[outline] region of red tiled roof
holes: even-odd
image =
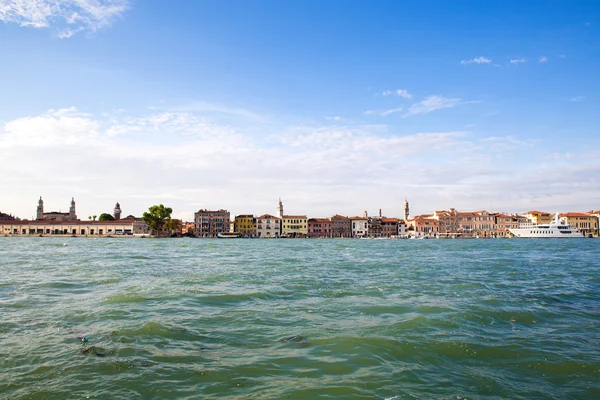
[[[305,215],[284,215],[283,218],[289,219],[293,218],[298,219],[305,219],[308,217]]]
[[[535,214],[539,215],[541,214],[546,215],[550,215],[550,213],[542,211],[532,210],[534,211],[528,211],[524,214]]]
[[[280,219],[280,218],[269,214],[266,214],[262,215],[256,218],[263,219]]]
[[[560,216],[563,217],[590,217],[591,215],[587,213],[569,212],[565,213],[561,213]]]

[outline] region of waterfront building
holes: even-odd
[[[493,234],[497,237],[505,237],[510,235],[509,229],[514,229],[518,228],[519,223],[519,219],[517,216],[509,215],[500,213],[493,214],[495,227]]]
[[[398,229],[399,219],[395,218],[391,218],[383,217],[381,219],[381,227],[382,235],[385,237],[397,236],[398,234]]]
[[[331,224],[330,228],[331,232],[331,237],[341,238],[342,237],[352,237],[352,230],[351,221],[348,217],[336,214],[330,218]]]
[[[70,220],[35,220],[31,221],[27,220],[0,221],[0,235],[9,236],[29,236],[33,235],[38,236],[56,235],[81,236],[98,236],[121,235],[149,235],[150,231],[147,224],[140,219],[133,217],[129,217],[116,221],[92,221]]]
[[[559,217],[563,219],[567,225],[569,224],[577,228],[585,235],[596,233],[598,230],[598,218],[590,213],[566,212],[568,213],[559,214]]]
[[[596,223],[598,227],[595,232],[592,232],[596,235],[599,235],[600,225],[600,210],[592,210],[588,213],[590,214],[596,218]]]
[[[327,218],[311,218],[307,220],[308,237],[330,237],[331,229],[331,225],[332,221]]]
[[[308,234],[308,219],[306,215],[284,215],[282,219],[282,235],[288,237],[306,237]]]
[[[408,228],[407,224],[405,220],[399,220],[398,225],[398,230],[397,235],[400,237],[406,237],[408,234]]]
[[[485,210],[473,212],[474,218],[475,234],[480,237],[491,237],[495,231],[495,217]]]
[[[368,236],[368,217],[363,217],[355,216],[350,218],[351,222],[352,236],[357,238],[366,237]]]
[[[194,232],[197,236],[204,237],[216,237],[218,233],[230,232],[230,213],[226,210],[221,209],[212,211],[210,210],[202,209],[195,213],[194,214]]]
[[[254,237],[256,234],[256,230],[255,219],[253,215],[248,214],[246,215],[239,215],[234,218],[234,223],[233,232],[237,232],[244,236],[249,237]]]
[[[549,224],[553,221],[554,215],[547,212],[534,210],[535,211],[527,211],[524,215],[529,221],[530,222],[534,224]]]
[[[195,226],[194,222],[183,222],[182,220],[182,227],[181,234],[184,235],[193,235],[194,231],[194,226]]]
[[[257,237],[262,238],[277,238],[281,236],[281,218],[268,214],[264,214],[256,218],[256,233]]]
[[[78,220],[76,213],[76,205],[73,197],[69,208],[69,213],[65,213],[58,211],[44,212],[44,203],[40,195],[36,212],[36,220],[57,221],[74,221]]]
[[[426,214],[417,216],[407,222],[410,228],[414,233],[415,236],[422,236],[435,234],[439,234],[440,230],[440,224],[439,220],[434,217],[434,215]]]
[[[458,212],[453,207],[448,210],[434,211],[433,217],[439,221],[439,229],[440,235],[445,236],[450,236],[457,235],[459,230],[458,219]]]
[[[376,216],[374,217],[368,217],[368,233],[369,237],[384,237],[385,235],[383,234],[381,217],[380,216]]]

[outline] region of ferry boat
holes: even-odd
[[[241,234],[237,232],[223,232],[217,234],[217,238],[240,238],[241,236]]]
[[[566,224],[564,220],[560,219],[559,215],[557,212],[550,224],[537,224],[529,223],[519,224],[519,227],[514,229],[509,229],[509,231],[515,238],[583,238],[585,237],[577,228],[570,224]]]

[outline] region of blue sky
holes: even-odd
[[[110,211],[118,199],[127,214],[141,214],[150,204],[163,203],[174,207],[175,215],[188,220],[198,208],[227,208],[233,213],[274,213],[278,196],[283,198],[286,212],[316,216],[382,211],[388,216],[402,216],[402,200],[408,197],[414,214],[447,208],[518,212],[534,208],[550,211],[583,211],[600,208],[600,149],[597,144],[600,49],[600,4],[595,1],[373,1],[308,1],[8,0],[0,3],[0,182],[0,210],[28,218],[34,214],[37,198],[42,194],[48,209],[67,209],[71,195],[76,198],[80,217]]]

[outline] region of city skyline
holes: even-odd
[[[600,48],[600,6],[595,2],[496,1],[456,4],[439,1],[415,3],[345,1],[317,2],[233,1],[229,2],[99,1],[14,0],[0,6],[3,57],[14,62],[0,63],[0,211],[30,219],[41,194],[49,209],[65,211],[74,196],[80,217],[111,211],[116,201],[122,203],[124,215],[141,215],[150,205],[162,203],[174,208],[174,217],[189,221],[197,209],[228,209],[233,215],[274,213],[277,198],[282,197],[288,213],[318,216],[376,214],[402,216],[404,198],[410,199],[412,216],[449,208],[516,213],[539,209],[550,212],[600,209],[600,152],[596,149]]]

